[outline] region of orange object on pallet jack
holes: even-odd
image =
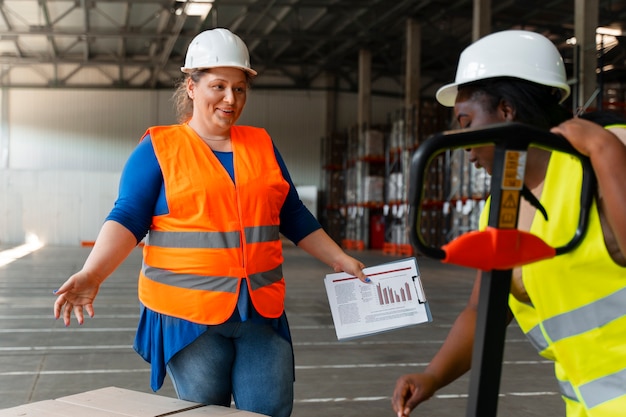
[[[442,262],[479,269],[484,271],[497,270],[506,270],[537,261],[554,257],[556,253],[555,249],[533,234],[515,229],[499,229],[488,226],[485,230],[465,233],[442,247],[446,254]]]

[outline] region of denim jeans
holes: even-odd
[[[184,400],[206,404],[230,406],[232,396],[237,408],[274,417],[290,417],[293,405],[294,364],[292,346],[269,325],[256,323],[249,320],[245,322],[227,322],[221,325],[213,326],[192,343],[174,356],[168,364],[168,371],[178,397]]]

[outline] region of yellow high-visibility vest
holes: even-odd
[[[597,206],[594,200],[585,237],[579,246],[569,253],[533,263],[522,267],[522,277],[525,289],[531,299],[530,303],[521,302],[511,295],[509,305],[522,330],[541,355],[555,362],[555,372],[567,410],[567,417],[615,417],[624,415],[626,408],[626,269],[613,261],[605,246]],[[578,159],[568,154],[552,152],[540,201],[549,214],[547,222],[541,215],[535,215],[530,231],[553,247],[562,246],[570,240],[576,230],[579,218],[582,169]],[[481,218],[482,228],[486,225],[488,214],[486,209]]]

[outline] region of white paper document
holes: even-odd
[[[430,310],[421,282],[418,266],[415,257],[370,267],[364,269],[365,274],[371,279],[372,283],[363,283],[357,278],[345,273],[336,273],[325,275],[325,285],[338,340],[343,340],[370,335],[394,329],[432,321]]]

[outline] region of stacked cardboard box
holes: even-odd
[[[8,409],[0,410],[0,417],[14,417],[18,416],[35,417],[159,417],[163,416],[184,417],[218,417],[222,416],[235,417],[260,417],[264,415],[230,408],[217,406],[208,406],[200,404],[157,395],[138,392],[115,387],[109,387],[51,400],[36,402]]]

